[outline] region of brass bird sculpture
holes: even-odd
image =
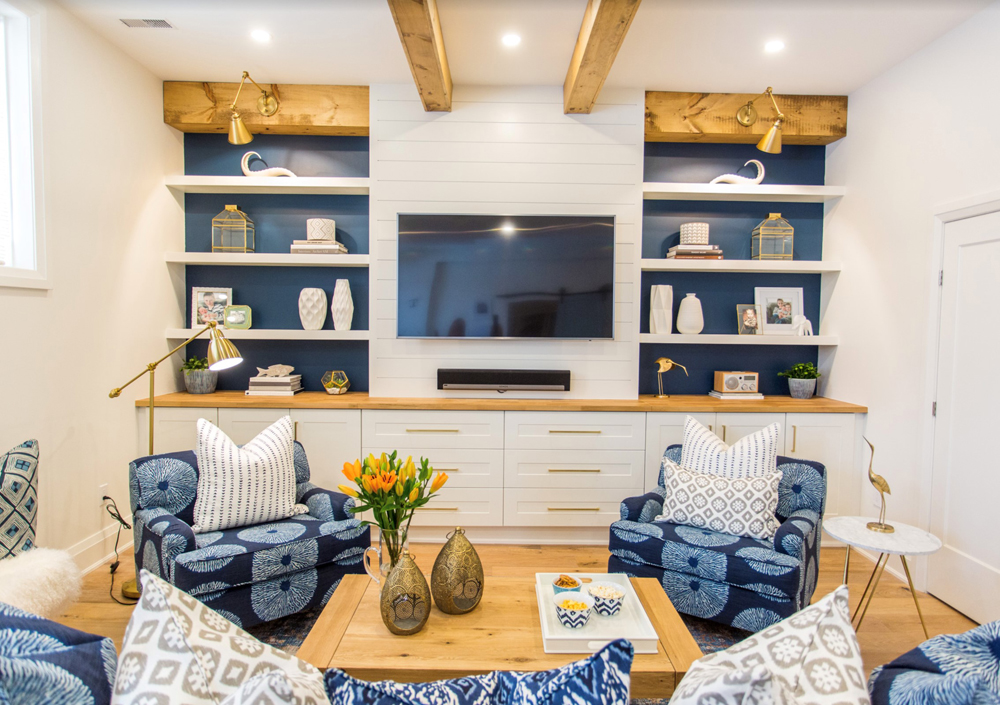
[[[663,393],[662,373],[667,372],[676,367],[678,367],[684,370],[686,376],[689,376],[686,367],[666,357],[661,357],[654,361],[658,366],[657,376],[659,392],[656,398],[668,398],[668,395]]]
[[[886,505],[885,500],[885,494],[891,494],[890,486],[885,478],[873,472],[874,448],[873,444],[866,438],[864,439],[871,449],[871,457],[868,472],[868,477],[872,485],[879,491],[881,500],[881,507],[878,522],[868,522],[866,527],[870,530],[881,533],[893,533],[895,528],[885,522]]]

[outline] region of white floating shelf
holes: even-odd
[[[324,330],[270,329],[252,329],[247,330],[227,329],[223,331],[226,337],[236,340],[322,340],[334,341],[355,340],[369,340],[369,330],[354,330],[346,331]],[[166,329],[166,337],[170,340],[184,340],[195,334],[198,330],[188,329]],[[208,341],[208,334],[203,337]]]
[[[672,334],[639,334],[640,343],[719,345],[768,345],[791,346],[837,346],[840,339],[836,336],[823,335],[819,336],[763,335],[738,335],[702,334],[694,335]]]
[[[201,265],[250,266],[325,267],[360,267],[364,268],[369,266],[369,255],[352,254],[338,255],[314,254],[259,253],[222,253],[200,252],[170,252],[165,254],[165,262],[173,264]]]
[[[722,272],[739,273],[800,273],[804,274],[840,272],[843,268],[840,262],[795,260],[791,261],[722,260],[681,260],[665,259],[641,259],[642,271]]]
[[[264,177],[176,175],[165,177],[165,186],[178,193],[226,194],[322,194],[345,195],[365,195],[369,193],[370,178],[332,177]]]
[[[671,183],[673,182],[643,182],[643,198],[647,200],[733,201],[824,203],[846,195],[846,188],[838,186],[794,185],[762,185],[754,186],[725,184]]]

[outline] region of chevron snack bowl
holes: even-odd
[[[595,600],[595,610],[601,615],[605,617],[612,617],[618,614],[621,608],[625,594],[621,586],[615,583],[609,582],[595,582],[587,586],[586,591]]]
[[[587,624],[593,611],[595,600],[591,595],[577,591],[563,591],[553,596],[553,600],[556,610],[556,614],[559,621],[563,626],[573,629],[580,628]]]

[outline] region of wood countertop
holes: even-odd
[[[681,412],[834,413],[860,414],[869,412],[867,407],[822,397],[800,400],[785,396],[769,396],[762,400],[719,400],[707,395],[673,395],[665,399],[659,399],[652,395],[643,395],[631,400],[557,399],[520,399],[498,396],[494,398],[417,398],[371,397],[365,392],[352,392],[342,395],[329,395],[324,392],[304,392],[292,397],[247,396],[241,391],[220,391],[211,394],[197,395],[180,392],[156,396],[155,407],[206,408],[349,409],[443,410],[476,411],[490,410],[505,411],[570,411]],[[148,398],[135,401],[137,407],[148,407]]]

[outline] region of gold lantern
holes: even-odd
[[[431,577],[431,589],[434,601],[441,611],[448,614],[463,614],[471,611],[478,605],[483,595],[484,581],[484,572],[480,558],[461,527],[456,527],[455,531],[448,535],[446,543],[439,554],[434,564]]]
[[[380,593],[380,614],[385,625],[394,635],[411,635],[420,631],[428,621],[431,605],[431,595],[426,580],[408,550],[404,549],[400,558],[387,577]]]
[[[255,251],[255,227],[253,221],[235,205],[226,205],[224,211],[212,219],[212,252],[226,252],[251,253]]]
[[[793,260],[794,229],[786,219],[782,218],[780,213],[771,213],[766,219],[756,226],[752,232],[752,260]]]

